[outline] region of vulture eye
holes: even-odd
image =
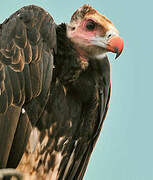
[[[87,22],[86,27],[87,29],[91,31],[95,29],[96,25],[96,23],[95,22],[90,20],[90,21]]]

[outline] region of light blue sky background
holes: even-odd
[[[153,115],[152,117],[153,109],[153,81],[152,79],[153,75],[152,71],[153,65],[153,10],[153,0],[147,0],[143,1],[135,0],[91,0],[87,1],[79,0],[75,1],[71,0],[37,0],[33,1],[29,0],[5,0],[1,2],[0,11],[0,20],[1,22],[15,11],[24,5],[35,4],[43,7],[52,15],[56,23],[65,22],[69,22],[71,16],[74,11],[85,3],[88,3],[112,20],[112,21],[118,29],[125,42],[125,47],[123,52],[119,59],[114,61],[114,55],[110,54],[112,89],[110,107],[107,117],[104,124],[102,132],[91,159],[84,180],[153,180]]]

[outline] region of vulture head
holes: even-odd
[[[71,20],[67,27],[67,35],[70,40],[74,43],[74,47],[76,48],[82,58],[86,59],[91,57],[100,58],[101,58],[105,56],[106,52],[111,52],[116,53],[116,59],[120,55],[123,49],[123,41],[121,37],[119,35],[118,31],[109,19],[104,16],[90,6],[89,5],[85,5],[80,8],[72,15]]]

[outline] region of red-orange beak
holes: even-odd
[[[123,49],[124,45],[123,39],[121,37],[117,36],[113,36],[110,40],[109,38],[106,48],[107,50],[112,52],[115,53],[116,53],[116,55],[115,59],[119,57]]]

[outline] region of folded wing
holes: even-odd
[[[10,152],[11,152],[11,147],[15,145],[15,151],[19,150],[17,154],[20,154],[20,142],[15,142],[19,139],[22,143],[22,152],[27,141],[27,131],[29,135],[30,124],[31,124],[36,123],[37,119],[36,119],[31,123],[31,118],[29,118],[31,111],[25,112],[24,106],[26,105],[30,108],[32,108],[36,102],[39,108],[38,115],[44,107],[47,100],[49,90],[52,77],[53,59],[54,52],[56,51],[56,33],[55,28],[56,26],[52,18],[46,11],[39,7],[31,5],[33,6],[27,6],[22,8],[16,12],[3,22],[0,26],[0,168],[6,167]],[[22,119],[26,119],[25,123],[22,123]],[[22,114],[27,113],[25,118]]]

